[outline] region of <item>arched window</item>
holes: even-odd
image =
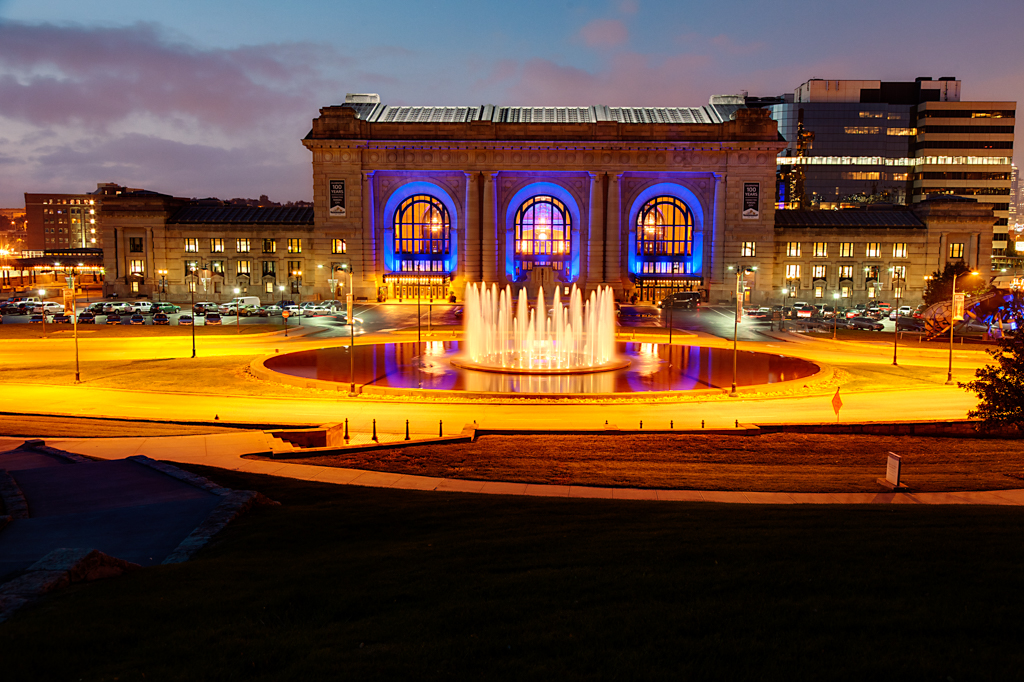
[[[637,255],[646,257],[669,256],[690,257],[693,251],[693,216],[686,204],[676,197],[668,196],[658,196],[645,203],[637,215],[636,240]]]
[[[550,195],[539,195],[527,199],[519,208],[515,217],[515,239],[514,246],[517,277],[537,266],[549,266],[556,270],[565,271],[565,265],[571,258],[571,215],[562,201]]]
[[[415,271],[438,272],[444,271],[446,258],[450,251],[450,219],[447,209],[439,199],[425,194],[418,194],[409,197],[403,201],[396,210],[394,218],[394,247],[395,259],[401,271]]]

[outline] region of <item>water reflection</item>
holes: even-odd
[[[631,362],[628,368],[592,374],[568,375],[514,375],[455,368],[448,360],[460,352],[459,341],[431,341],[424,343],[395,343],[356,347],[354,381],[359,385],[518,394],[584,394],[671,391],[730,387],[732,382],[732,350],[691,346],[638,343],[619,343],[617,351]],[[294,353],[270,358],[265,363],[269,369],[294,376],[344,383],[350,382],[348,348],[341,347]],[[810,376],[818,370],[817,366],[804,360],[772,354],[743,351],[737,355],[737,384],[741,386],[773,383]]]

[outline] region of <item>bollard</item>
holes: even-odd
[[[372,440],[375,442],[379,442],[376,430],[376,421],[377,420],[373,419],[372,429]]]
[[[702,418],[701,424],[701,428],[704,429],[705,427],[705,422]]]
[[[739,427],[739,423],[738,420],[739,419],[735,420],[735,427],[737,428]]]
[[[443,420],[439,420],[439,437],[443,437]]]
[[[606,418],[605,423],[606,427],[608,425],[608,421]]]
[[[406,423],[406,428],[405,439],[406,441],[410,440],[409,424],[409,420],[407,418]]]
[[[640,427],[641,431],[643,427],[643,422],[644,421],[640,420]]]
[[[674,420],[670,420],[670,429],[674,429]]]
[[[218,421],[219,419],[219,414],[215,414],[215,421]]]
[[[345,425],[344,438],[347,442],[350,438],[349,433],[349,427],[348,420],[346,417],[345,421]]]

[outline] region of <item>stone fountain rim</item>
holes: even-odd
[[[607,362],[597,366],[580,368],[510,368],[482,364],[461,356],[455,356],[448,359],[449,363],[459,368],[477,371],[500,374],[527,375],[580,375],[600,373],[623,369],[631,364],[629,358],[617,357]]]

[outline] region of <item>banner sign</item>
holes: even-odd
[[[742,215],[743,219],[759,219],[759,182],[745,182],[743,185],[743,208]]]
[[[345,180],[329,180],[329,215],[332,217],[346,217]]]
[[[73,316],[76,314],[75,290],[72,288],[65,288],[63,291],[63,302],[66,313]]]
[[[745,291],[745,284],[738,273],[737,277],[736,290],[736,322],[739,323],[743,321],[743,298]]]
[[[953,296],[953,313],[952,317],[953,321],[960,321],[964,320],[965,294],[963,293],[955,293]]]

